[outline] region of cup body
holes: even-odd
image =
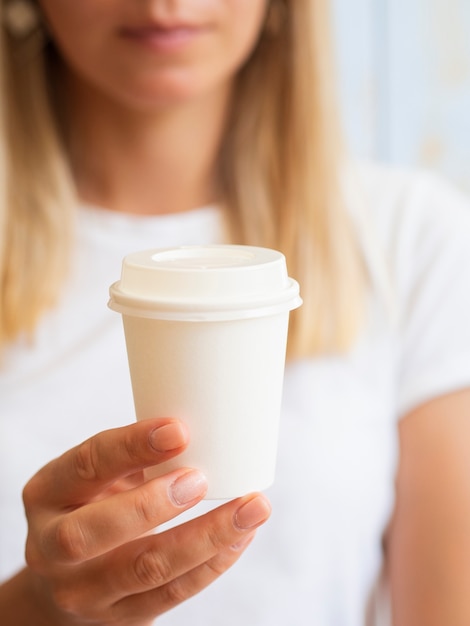
[[[146,319],[128,316],[123,318],[137,420],[160,416],[179,417],[188,425],[190,433],[190,445],[181,455],[145,471],[148,477],[155,477],[182,466],[200,468],[208,479],[207,499],[236,497],[250,491],[266,489],[274,480],[287,332],[288,312],[264,317],[227,321],[193,322]]]
[[[263,490],[273,483],[275,472],[289,313],[301,303],[297,283],[288,277],[284,257],[275,251],[245,246],[205,246],[141,252],[124,258],[121,280],[110,287],[110,307],[122,313],[136,414],[138,420],[159,417],[178,417],[186,423],[190,432],[190,444],[180,456],[146,470],[147,477],[156,477],[181,466],[202,469],[208,480],[207,499],[233,498],[254,490]]]

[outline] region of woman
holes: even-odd
[[[3,79],[2,321],[3,357],[1,406],[3,454],[1,558],[5,565],[0,607],[5,624],[149,624],[156,616],[162,624],[378,624],[384,603],[398,626],[468,623],[470,612],[466,589],[470,581],[468,440],[470,401],[470,292],[464,268],[470,260],[470,220],[464,200],[439,180],[370,166],[353,167],[343,159],[331,86],[326,0],[158,0],[137,2],[129,0],[46,0],[24,5],[18,20],[18,0],[3,0]],[[267,496],[251,494],[208,511],[195,507],[207,490],[204,475],[188,468],[143,484],[140,470],[181,452],[189,439],[180,416],[155,416],[155,420],[133,425],[125,352],[118,317],[106,310],[107,291],[126,253],[142,248],[226,241],[272,246],[285,252],[290,273],[300,281],[304,305],[293,317],[286,374],[278,478],[269,495],[274,513],[241,561],[229,571],[272,512]],[[19,493],[25,483],[24,502],[28,522],[25,566],[20,570],[24,539]],[[186,511],[188,518],[156,536],[148,532]]]

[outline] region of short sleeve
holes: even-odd
[[[399,333],[398,412],[401,417],[420,404],[440,395],[470,386],[470,204],[467,198],[445,181],[428,174],[421,174],[410,186],[401,207],[400,225],[394,239],[395,275],[399,296]]]

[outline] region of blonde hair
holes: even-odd
[[[61,146],[52,108],[47,76],[46,52],[38,32],[22,40],[12,37],[4,29],[0,34],[0,80],[3,97],[0,106],[0,134],[1,138],[0,171],[1,182],[0,197],[0,347],[22,334],[31,335],[41,314],[55,303],[67,272],[67,264],[70,252],[75,200],[73,187]]]
[[[229,131],[221,160],[223,182],[233,231],[242,242],[277,248],[285,253],[290,274],[300,282],[304,305],[292,314],[289,335],[289,355],[300,357],[326,351],[344,351],[356,336],[362,316],[365,273],[354,230],[346,208],[342,190],[345,161],[338,114],[328,0],[273,0],[270,10],[283,10],[283,16],[277,20],[278,32],[274,35],[268,31],[263,34],[251,59],[241,73]]]
[[[364,276],[361,258],[341,192],[343,156],[336,105],[327,0],[274,0],[267,11],[280,11],[273,23],[263,31],[255,50],[239,74],[232,109],[219,160],[221,193],[233,241],[277,248],[285,253],[290,274],[300,282],[304,305],[291,316],[289,355],[304,356],[327,350],[344,350],[355,336],[361,316]],[[0,245],[0,345],[24,332],[31,332],[45,309],[54,303],[60,291],[69,258],[75,199],[71,178],[61,145],[51,92],[47,49],[39,53],[6,35],[1,43],[1,78],[4,96],[0,130],[4,139],[1,156]]]

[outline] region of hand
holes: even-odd
[[[38,613],[48,625],[112,624],[116,626],[149,624],[155,617],[187,599],[208,585],[233,564],[253,538],[255,529],[269,517],[270,505],[260,493],[232,501],[198,518],[158,534],[148,534],[157,526],[173,518],[202,499],[206,491],[206,480],[198,470],[180,469],[145,483],[142,477],[143,468],[162,462],[180,453],[187,445],[188,434],[180,421],[168,419],[144,421],[98,434],[47,465],[32,478],[24,489],[24,502],[29,525],[26,556]]]

